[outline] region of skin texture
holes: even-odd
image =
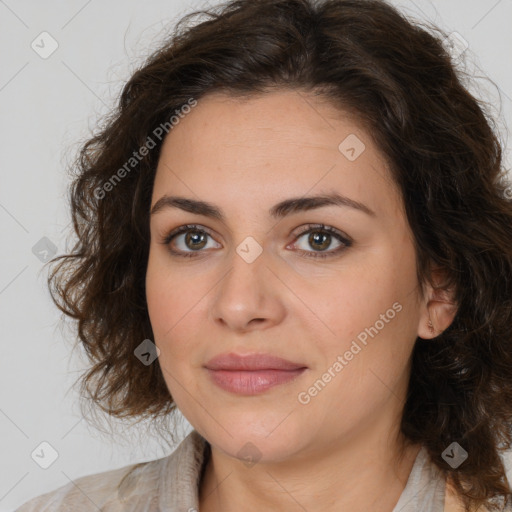
[[[163,209],[150,217],[151,241],[146,280],[147,303],[164,378],[176,404],[194,428],[210,442],[213,451],[200,486],[200,511],[263,510],[392,510],[404,488],[420,446],[407,446],[402,459],[396,459],[402,443],[398,429],[410,371],[410,357],[417,335],[427,340],[449,325],[456,311],[428,286],[424,297],[417,282],[413,240],[397,187],[392,182],[386,161],[369,136],[353,118],[314,96],[298,91],[280,91],[242,100],[215,93],[204,98],[169,134],[164,142],[154,184],[151,207],[165,194],[206,201],[222,209],[226,222],[174,208]],[[226,352],[243,354],[268,353],[308,366],[306,371],[294,380],[254,396],[239,396],[215,386],[204,366],[213,356]],[[371,208],[375,216],[347,206],[330,206],[293,213],[277,220],[269,216],[268,209],[284,199],[335,192],[342,194]],[[359,334],[377,323],[397,303],[401,310],[370,338],[340,371],[331,371],[331,380],[306,403],[299,403],[298,394],[306,391],[342,357]],[[309,223],[330,225],[352,240],[352,244],[334,255],[342,244],[333,235],[322,252],[334,254],[328,258],[308,257],[299,252],[316,255],[323,240],[312,246],[301,232]],[[199,252],[181,234],[167,245],[162,243],[169,232],[185,224],[196,224],[210,233]],[[337,147],[351,133],[364,143],[366,149],[352,162]],[[248,237],[255,239],[263,252],[250,264],[235,249]],[[249,442],[257,448],[256,464],[250,466],[242,461]],[[169,248],[197,254],[189,259],[171,254]],[[434,334],[428,327],[429,317],[434,324]]]

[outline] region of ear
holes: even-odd
[[[427,282],[425,286],[425,295],[421,302],[421,310],[418,328],[418,336],[423,339],[432,339],[438,336],[450,326],[453,321],[458,309],[454,299],[454,289],[445,287],[444,283],[446,279],[446,272],[441,269],[437,268],[432,270],[433,285]]]

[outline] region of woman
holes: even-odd
[[[81,478],[24,505],[18,510],[227,511],[235,510],[410,511],[512,510],[511,488],[505,472],[511,466],[512,380],[512,203],[501,160],[500,144],[477,100],[463,87],[440,37],[410,22],[385,2],[371,0],[237,0],[214,11],[208,20],[186,29],[181,22],[175,35],[136,72],[124,88],[118,109],[101,132],[84,146],[70,199],[78,243],[49,276],[53,298],[62,311],[78,320],[78,334],[93,364],[83,379],[83,391],[106,412],[118,417],[163,419],[178,408],[195,429],[168,457]]]

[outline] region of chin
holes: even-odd
[[[277,415],[273,415],[269,418],[262,418],[261,414],[254,416],[226,419],[222,424],[229,425],[226,430],[217,424],[210,424],[204,429],[200,429],[203,436],[215,447],[230,456],[241,460],[247,457],[262,462],[280,461],[288,459],[293,453],[300,449],[303,443],[307,438],[298,426],[291,418],[283,420],[287,416],[281,414],[277,420]]]

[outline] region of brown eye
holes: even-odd
[[[200,254],[207,245],[210,238],[213,242],[212,236],[205,230],[193,225],[185,225],[187,226],[182,226],[168,234],[165,238],[162,243],[169,246],[169,251],[174,255],[188,257],[193,257]],[[218,248],[222,246],[218,243],[216,247]]]
[[[343,251],[352,245],[352,241],[347,237],[344,236],[333,227],[321,225],[308,225],[296,239],[293,245],[297,245],[300,253],[306,257],[323,258],[336,255]],[[306,240],[301,247],[298,241],[302,239]],[[337,242],[333,250],[326,250],[332,247],[333,242]],[[307,240],[304,236],[308,235]]]
[[[185,242],[186,247],[190,248],[193,250],[198,250],[203,248],[206,244],[205,240],[208,235],[206,233],[198,231],[190,231],[185,234],[184,244]]]
[[[329,247],[332,238],[330,234],[317,232],[311,232],[308,238],[308,242],[315,250],[319,250],[321,251],[326,249]]]

